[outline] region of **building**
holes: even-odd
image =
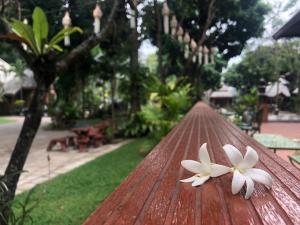
[[[0,115],[15,114],[19,114],[23,109],[27,107],[30,100],[31,94],[34,89],[35,89],[36,85],[32,71],[28,69],[25,69],[22,75],[18,75],[14,72],[13,67],[6,62],[0,58],[0,93],[2,97],[0,103]]]

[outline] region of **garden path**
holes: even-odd
[[[79,153],[78,151],[72,150],[65,152],[54,151],[48,152],[46,150],[48,144],[51,139],[61,137],[72,133],[68,131],[54,131],[45,129],[49,124],[51,119],[44,117],[41,126],[36,137],[24,168],[25,172],[21,175],[17,190],[17,194],[30,189],[36,185],[44,182],[60,174],[65,173],[98,157],[114,150],[118,148],[122,145],[128,142],[128,140],[120,142],[116,144],[110,144],[99,147],[100,148],[91,149],[87,152],[83,153]],[[16,141],[22,125],[23,119],[20,117],[8,118],[15,121],[15,123],[6,124],[0,125],[0,174],[3,174]],[[48,153],[49,155],[50,161],[48,161]]]

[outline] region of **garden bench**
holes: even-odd
[[[257,134],[255,135],[254,136],[254,140],[255,139],[266,147],[270,149],[275,153],[278,151],[276,150],[292,150],[299,151],[300,149],[300,143],[298,143],[286,137],[280,135],[266,134]]]
[[[129,225],[133,224],[146,225],[160,225],[164,224],[193,225],[197,224],[208,225],[229,225],[266,224],[270,225],[287,224],[300,224],[300,175],[298,170],[268,150],[234,125],[226,120],[203,103],[197,103],[184,118],[153,150],[107,199],[106,198],[84,223],[84,225]],[[230,166],[229,161],[222,148],[223,144],[233,144],[245,154],[245,146],[250,145],[257,150],[260,160],[256,166],[270,173],[275,183],[270,191],[261,184],[255,183],[255,191],[249,200],[245,200],[243,194],[232,195],[231,190],[232,175],[228,174],[218,178],[211,179],[199,187],[192,187],[190,183],[180,183],[180,179],[191,177],[191,173],[181,167],[180,162],[184,159],[190,159],[197,160],[199,145],[206,142],[210,156],[213,162]]]

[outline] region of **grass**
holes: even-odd
[[[15,121],[1,117],[0,118],[0,125],[5,124],[13,123]]]
[[[33,224],[44,225],[80,225],[96,208],[120,183],[137,165],[144,157],[140,153],[140,149],[151,148],[155,145],[154,140],[148,139],[139,139],[121,147],[115,151],[98,158],[74,170],[59,176],[50,181],[36,187],[31,196],[31,202],[38,201],[38,205],[33,210],[30,214],[34,222]],[[20,194],[16,198],[16,202],[24,202],[29,192]],[[19,208],[15,213],[21,213]]]

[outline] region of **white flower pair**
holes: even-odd
[[[257,152],[253,148],[249,146],[246,147],[247,151],[244,158],[239,150],[233,146],[228,144],[222,147],[224,150],[233,166],[232,168],[222,165],[211,163],[211,161],[207,149],[207,144],[205,143],[199,148],[199,160],[200,162],[192,160],[183,160],[181,163],[182,166],[189,171],[195,173],[195,175],[186,179],[180,181],[183,182],[192,182],[192,186],[198,186],[202,184],[206,181],[211,177],[217,177],[225,174],[229,172],[233,172],[232,187],[232,193],[237,194],[241,190],[246,182],[246,193],[245,198],[249,199],[254,190],[254,181],[264,184],[266,187],[271,188],[272,184],[272,177],[266,172],[260,169],[252,168],[255,166],[259,159]]]

